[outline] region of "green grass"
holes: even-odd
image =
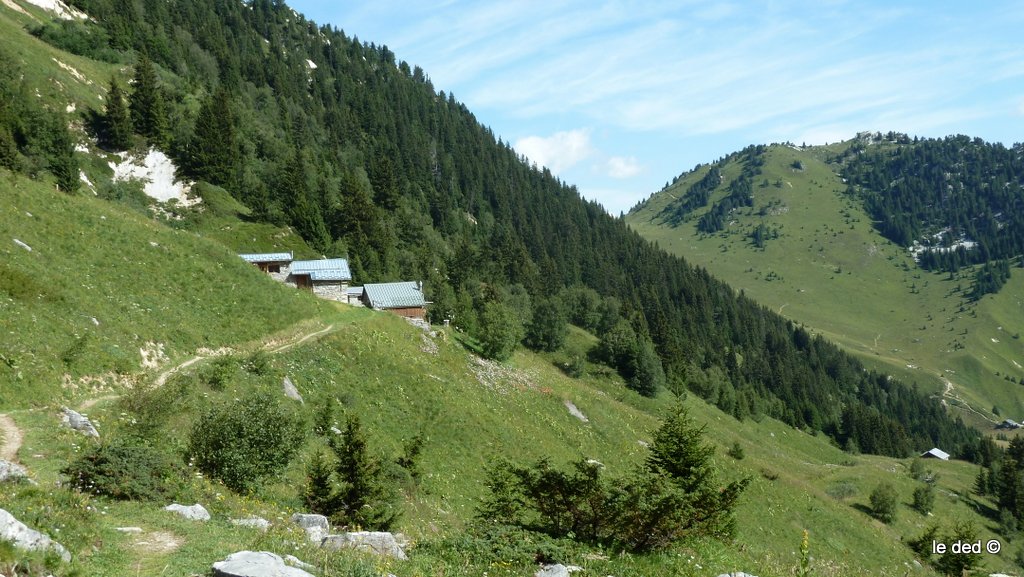
[[[181,439],[203,407],[259,388],[279,392],[281,379],[287,374],[305,397],[305,410],[311,414],[321,398],[332,396],[361,417],[374,451],[395,457],[404,440],[418,433],[425,435],[421,484],[406,494],[406,511],[399,528],[420,544],[461,534],[483,494],[484,466],[498,455],[526,463],[545,456],[563,464],[582,457],[599,459],[613,475],[638,463],[646,452],[638,441],[647,441],[671,398],[643,399],[628,391],[616,377],[597,374],[580,379],[567,378],[548,358],[524,352],[483,380],[473,371],[477,363],[449,334],[436,337],[437,354],[425,352],[424,334],[394,316],[344,307],[319,323],[335,325],[337,332],[269,357],[269,371],[260,377],[239,369],[226,389],[213,392],[201,382],[202,363],[171,379],[153,402],[174,407],[162,422],[158,438]],[[845,454],[821,436],[812,436],[771,420],[739,422],[698,400],[689,399],[692,414],[707,427],[707,439],[717,447],[715,461],[724,479],[750,475],[754,480],[741,502],[735,544],[698,541],[652,556],[585,557],[581,549],[568,561],[585,567],[584,575],[704,575],[744,569],[759,575],[791,575],[803,529],[809,530],[816,575],[904,575],[913,555],[901,541],[918,536],[931,521],[947,525],[958,519],[975,519],[987,540],[996,522],[979,517],[974,508],[993,505],[969,494],[977,468],[967,463],[928,461],[927,466],[939,474],[935,516],[925,517],[909,508],[915,482],[908,475],[909,461]],[[85,574],[132,575],[137,566],[156,571],[168,565],[175,574],[204,571],[209,563],[239,549],[258,546],[282,552],[291,529],[281,521],[300,508],[296,490],[303,480],[303,457],[295,461],[282,478],[251,497],[238,497],[209,480],[192,480],[179,502],[202,502],[214,513],[214,522],[196,527],[159,510],[156,504],[124,504],[97,498],[86,499],[93,509],[76,521],[32,516],[42,529],[60,529],[80,556]],[[89,441],[55,427],[57,405],[12,414],[27,434],[21,458],[44,487],[52,487],[61,466]],[[524,575],[526,567],[462,565],[426,546],[407,563],[390,567],[398,575]],[[869,492],[883,479],[892,482],[901,494],[897,521],[889,527],[865,514]],[[135,537],[116,534],[110,528],[127,524],[182,537],[182,548],[154,555],[131,545]],[[136,427],[124,405],[109,399],[89,411],[104,436],[122,434]],[[47,489],[33,493],[11,493],[7,501],[21,503],[19,511],[67,502],[73,498],[62,490]],[[278,526],[268,537],[234,527],[225,520],[252,513],[277,521]],[[1011,571],[1010,554],[986,558],[986,569]],[[570,415],[563,403],[571,399],[590,420],[585,424]],[[737,462],[724,453],[738,441],[746,456]],[[113,546],[85,556],[82,551],[98,539]],[[316,559],[316,550],[300,547],[299,558]],[[594,338],[574,329],[571,341],[585,341]],[[341,561],[334,557],[321,561],[331,568]]]
[[[989,429],[992,406],[998,406],[1006,419],[1024,415],[1024,398],[1018,385],[1004,380],[1004,376],[1024,377],[1024,344],[1012,337],[1024,321],[1024,311],[1017,297],[1024,286],[1024,274],[1015,268],[1011,280],[998,295],[985,297],[976,305],[969,305],[965,296],[972,282],[969,270],[950,280],[947,274],[934,274],[918,269],[908,252],[878,235],[857,201],[845,196],[845,185],[833,171],[834,167],[825,163],[826,151],[816,148],[800,150],[780,145],[769,147],[763,174],[754,178],[755,206],[734,212],[729,226],[719,234],[705,235],[695,232],[696,219],[705,208],[675,229],[661,223],[656,214],[704,173],[689,175],[673,187],[655,196],[642,209],[627,216],[627,222],[645,237],[699,265],[771,309],[805,325],[861,357],[869,367],[880,369],[937,394],[944,390],[946,378],[954,384],[956,394],[975,410],[960,412],[968,422]],[[763,250],[755,247],[747,235],[760,223],[779,232],[779,238],[768,240]],[[723,171],[725,183],[738,176],[740,167],[731,162]],[[802,172],[791,167],[796,159],[804,164]],[[773,207],[769,214],[760,216],[761,207]],[[759,186],[763,178],[769,181],[767,189]],[[725,194],[717,191],[711,202]]]
[[[55,192],[45,185],[3,172],[0,176],[0,201],[6,208],[0,214],[0,352],[0,408],[113,387],[142,371],[140,350],[158,344],[169,359],[179,358],[201,347],[218,347],[252,340],[318,314],[326,306],[307,295],[273,282],[224,247],[189,232],[173,230],[113,204],[83,197],[72,197]],[[15,244],[15,238],[32,248],[31,252]]]

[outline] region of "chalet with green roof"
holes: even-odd
[[[348,286],[352,279],[347,259],[336,258],[334,259],[304,260],[292,261],[287,281],[300,289],[308,290],[318,297],[348,303]]]
[[[426,316],[426,308],[429,303],[425,300],[421,282],[405,281],[407,282],[372,283],[363,285],[362,300],[364,304],[377,310],[385,310],[404,317],[425,320]]]

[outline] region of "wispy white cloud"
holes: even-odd
[[[613,156],[608,159],[606,163],[607,175],[612,178],[619,179],[629,178],[637,175],[642,171],[642,167],[638,160],[634,157],[629,157]]]
[[[1011,143],[1024,133],[1024,50],[1018,40],[1024,9],[1011,0],[976,3],[892,3],[887,0],[796,0],[782,4],[773,0],[644,2],[624,0],[526,0],[500,3],[478,0],[409,3],[387,0],[355,6],[311,0],[291,1],[344,13],[330,21],[365,39],[387,44],[400,58],[422,67],[441,91],[452,92],[502,137],[516,141],[517,150],[566,178],[568,172],[582,190],[609,190],[604,185],[588,186],[587,177],[649,179],[649,190],[636,191],[644,196],[682,168],[713,159],[706,143],[715,142],[714,154],[730,152],[748,143],[782,141],[813,143],[846,139],[861,130],[894,130],[932,136],[960,132]],[[605,156],[597,151],[626,150],[640,160]],[[561,126],[594,128],[550,134]]]
[[[520,153],[539,165],[549,168],[553,173],[560,174],[592,155],[595,151],[590,142],[590,133],[586,128],[559,132],[547,137],[537,136],[530,136],[519,139],[514,144],[514,148]]]

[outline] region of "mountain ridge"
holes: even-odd
[[[859,150],[885,149],[913,141],[907,137],[874,133],[824,148],[775,145],[768,147],[768,163],[752,192],[754,206],[736,210],[728,228],[714,234],[700,233],[695,222],[702,212],[673,227],[663,214],[700,175],[690,172],[634,209],[626,219],[633,227],[659,245],[709,268],[766,305],[840,343],[869,363],[942,395],[947,380],[955,381],[973,409],[971,422],[986,430],[1000,420],[991,407],[1014,415],[1024,409],[1009,378],[1017,381],[1021,351],[1013,331],[1003,331],[1021,320],[1012,302],[1020,280],[1009,270],[1009,284],[1003,293],[977,298],[977,273],[970,268],[955,272],[933,273],[920,269],[912,247],[902,247],[880,235],[879,226],[862,205],[861,194],[852,190],[840,161]],[[719,191],[711,199],[716,202],[727,193]],[[730,168],[730,178],[736,178],[739,168]],[[733,167],[732,155],[722,162]]]
[[[539,556],[579,564],[590,575],[715,573],[745,569],[763,575],[790,573],[802,530],[808,527],[815,566],[826,574],[904,574],[915,558],[901,540],[919,537],[931,518],[948,526],[959,517],[971,519],[984,537],[995,537],[991,518],[976,514],[992,503],[970,493],[976,467],[964,461],[934,463],[940,489],[954,495],[929,518],[902,504],[892,526],[872,520],[869,495],[878,483],[891,483],[906,498],[922,483],[908,474],[913,461],[845,452],[813,426],[817,420],[839,435],[842,419],[810,413],[805,407],[839,405],[839,393],[793,385],[821,378],[860,388],[864,398],[845,397],[849,419],[868,426],[852,446],[905,455],[925,444],[976,446],[963,429],[927,430],[949,425],[944,411],[882,375],[872,375],[824,341],[777,317],[701,269],[659,252],[545,171],[530,170],[449,94],[415,98],[429,82],[420,70],[397,63],[385,47],[353,43],[343,52],[328,52],[312,74],[291,34],[303,40],[333,32],[288,15],[283,4],[252,3],[270,49],[223,59],[226,85],[246,56],[267,68],[245,71],[282,85],[240,83],[233,95],[243,167],[226,181],[196,185],[204,203],[195,207],[164,206],[154,215],[133,186],[111,182],[100,99],[110,74],[125,81],[142,62],[128,46],[152,50],[174,123],[171,135],[133,136],[132,148],[144,151],[160,137],[185,171],[207,171],[188,150],[200,118],[220,104],[201,64],[222,61],[168,25],[165,2],[134,3],[112,21],[140,25],[108,43],[118,62],[79,57],[75,70],[89,70],[77,112],[67,112],[68,93],[45,78],[65,53],[14,26],[0,7],[0,36],[22,39],[21,64],[55,91],[38,98],[47,114],[72,114],[71,135],[90,147],[70,155],[96,188],[72,194],[55,191],[67,147],[41,152],[28,144],[47,140],[15,123],[16,160],[39,168],[0,171],[0,195],[20,210],[0,213],[1,231],[35,248],[5,245],[3,272],[23,270],[47,280],[36,285],[3,284],[4,305],[28,320],[42,306],[44,323],[17,322],[36,333],[3,332],[20,350],[16,365],[34,370],[31,384],[1,390],[27,440],[19,456],[44,488],[4,486],[5,508],[68,543],[78,564],[35,574],[201,573],[234,549],[257,547],[296,552],[329,574],[524,575],[535,573]],[[487,489],[486,469],[499,457],[526,463],[549,457],[556,468],[592,457],[617,474],[643,460],[650,434],[675,400],[670,385],[702,425],[716,453],[712,464],[729,480],[752,477],[748,497],[740,502],[737,543],[698,539],[654,555],[619,555],[525,532],[474,533],[475,512]],[[280,398],[283,379],[294,382],[307,404],[289,406],[311,423],[322,419],[324,405],[361,417],[386,466],[419,434],[424,436],[421,480],[393,468],[407,516],[402,527],[418,542],[408,566],[316,549],[284,521],[299,507],[309,464],[331,441],[311,434],[299,458],[255,494],[236,495],[182,459],[186,438],[204,413],[256,392]],[[166,516],[154,502],[122,502],[69,489],[61,468],[95,447],[53,425],[58,401],[85,397],[105,440],[141,440],[184,466],[180,499],[208,503],[215,520],[203,526]],[[366,279],[415,274],[432,284],[439,311],[453,314],[454,326],[431,335],[385,314],[323,303],[268,280],[234,253],[284,247],[349,255]],[[492,306],[503,305],[513,320],[545,297],[572,300],[564,346],[555,352],[517,350],[502,364],[474,355]],[[145,385],[154,374],[139,369],[134,347],[143,336],[168,343],[172,365],[203,347],[234,347],[234,353],[192,365],[156,388],[115,385],[124,395],[117,403],[81,390],[54,392],[64,366],[77,377],[116,367]],[[609,333],[624,338],[626,353],[657,343],[662,358],[694,360],[674,381],[644,397],[629,388],[629,372],[589,356],[592,350],[614,349]],[[324,324],[344,323],[344,330],[267,357],[255,351],[274,329],[292,326],[297,317]],[[773,375],[806,403],[792,406],[766,395],[762,411],[735,416],[758,401],[739,378],[754,367],[792,371]],[[355,71],[330,80],[354,106],[323,113],[339,120],[320,124],[295,103],[315,108],[330,98],[306,99],[325,87],[331,54]],[[208,45],[251,46],[220,19],[246,13],[235,3],[219,3]],[[918,432],[905,446],[868,447],[879,432],[894,432],[905,413]],[[256,535],[227,521],[256,513],[273,520],[269,533]],[[381,115],[391,106],[436,128],[437,138]],[[79,315],[108,294],[127,299],[97,317]],[[61,324],[71,318],[90,331],[113,330],[85,341]],[[714,393],[726,412],[685,393],[690,386]],[[1013,564],[1010,554],[986,559],[986,567],[1002,570]],[[193,56],[200,69],[180,68],[178,48]],[[341,146],[336,157],[313,144],[333,138]],[[120,534],[115,527],[137,525],[143,536]],[[210,4],[181,2],[206,17]],[[390,87],[396,103],[372,100]],[[586,424],[568,411],[566,400],[588,417]],[[153,277],[174,290],[159,291],[144,279]],[[142,541],[176,544],[165,549],[143,547]],[[150,256],[162,248],[173,257],[164,262]],[[8,550],[0,548],[0,564],[11,563]],[[266,177],[267,186],[238,188]],[[272,197],[294,187],[296,196]],[[125,323],[111,323],[124,308]]]

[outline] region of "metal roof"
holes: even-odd
[[[337,258],[337,259],[304,260],[291,262],[291,275],[308,275],[312,281],[346,281],[351,280],[351,275],[348,263],[346,259]]]
[[[251,263],[268,262],[288,262],[293,259],[293,255],[290,251],[286,253],[255,253],[239,254],[240,257],[246,261]]]
[[[929,455],[942,460],[949,460],[949,454],[937,448],[933,448],[926,452],[921,455],[923,457]]]
[[[401,282],[366,284],[362,287],[372,307],[376,309],[411,308],[425,306],[426,302],[418,282]]]

